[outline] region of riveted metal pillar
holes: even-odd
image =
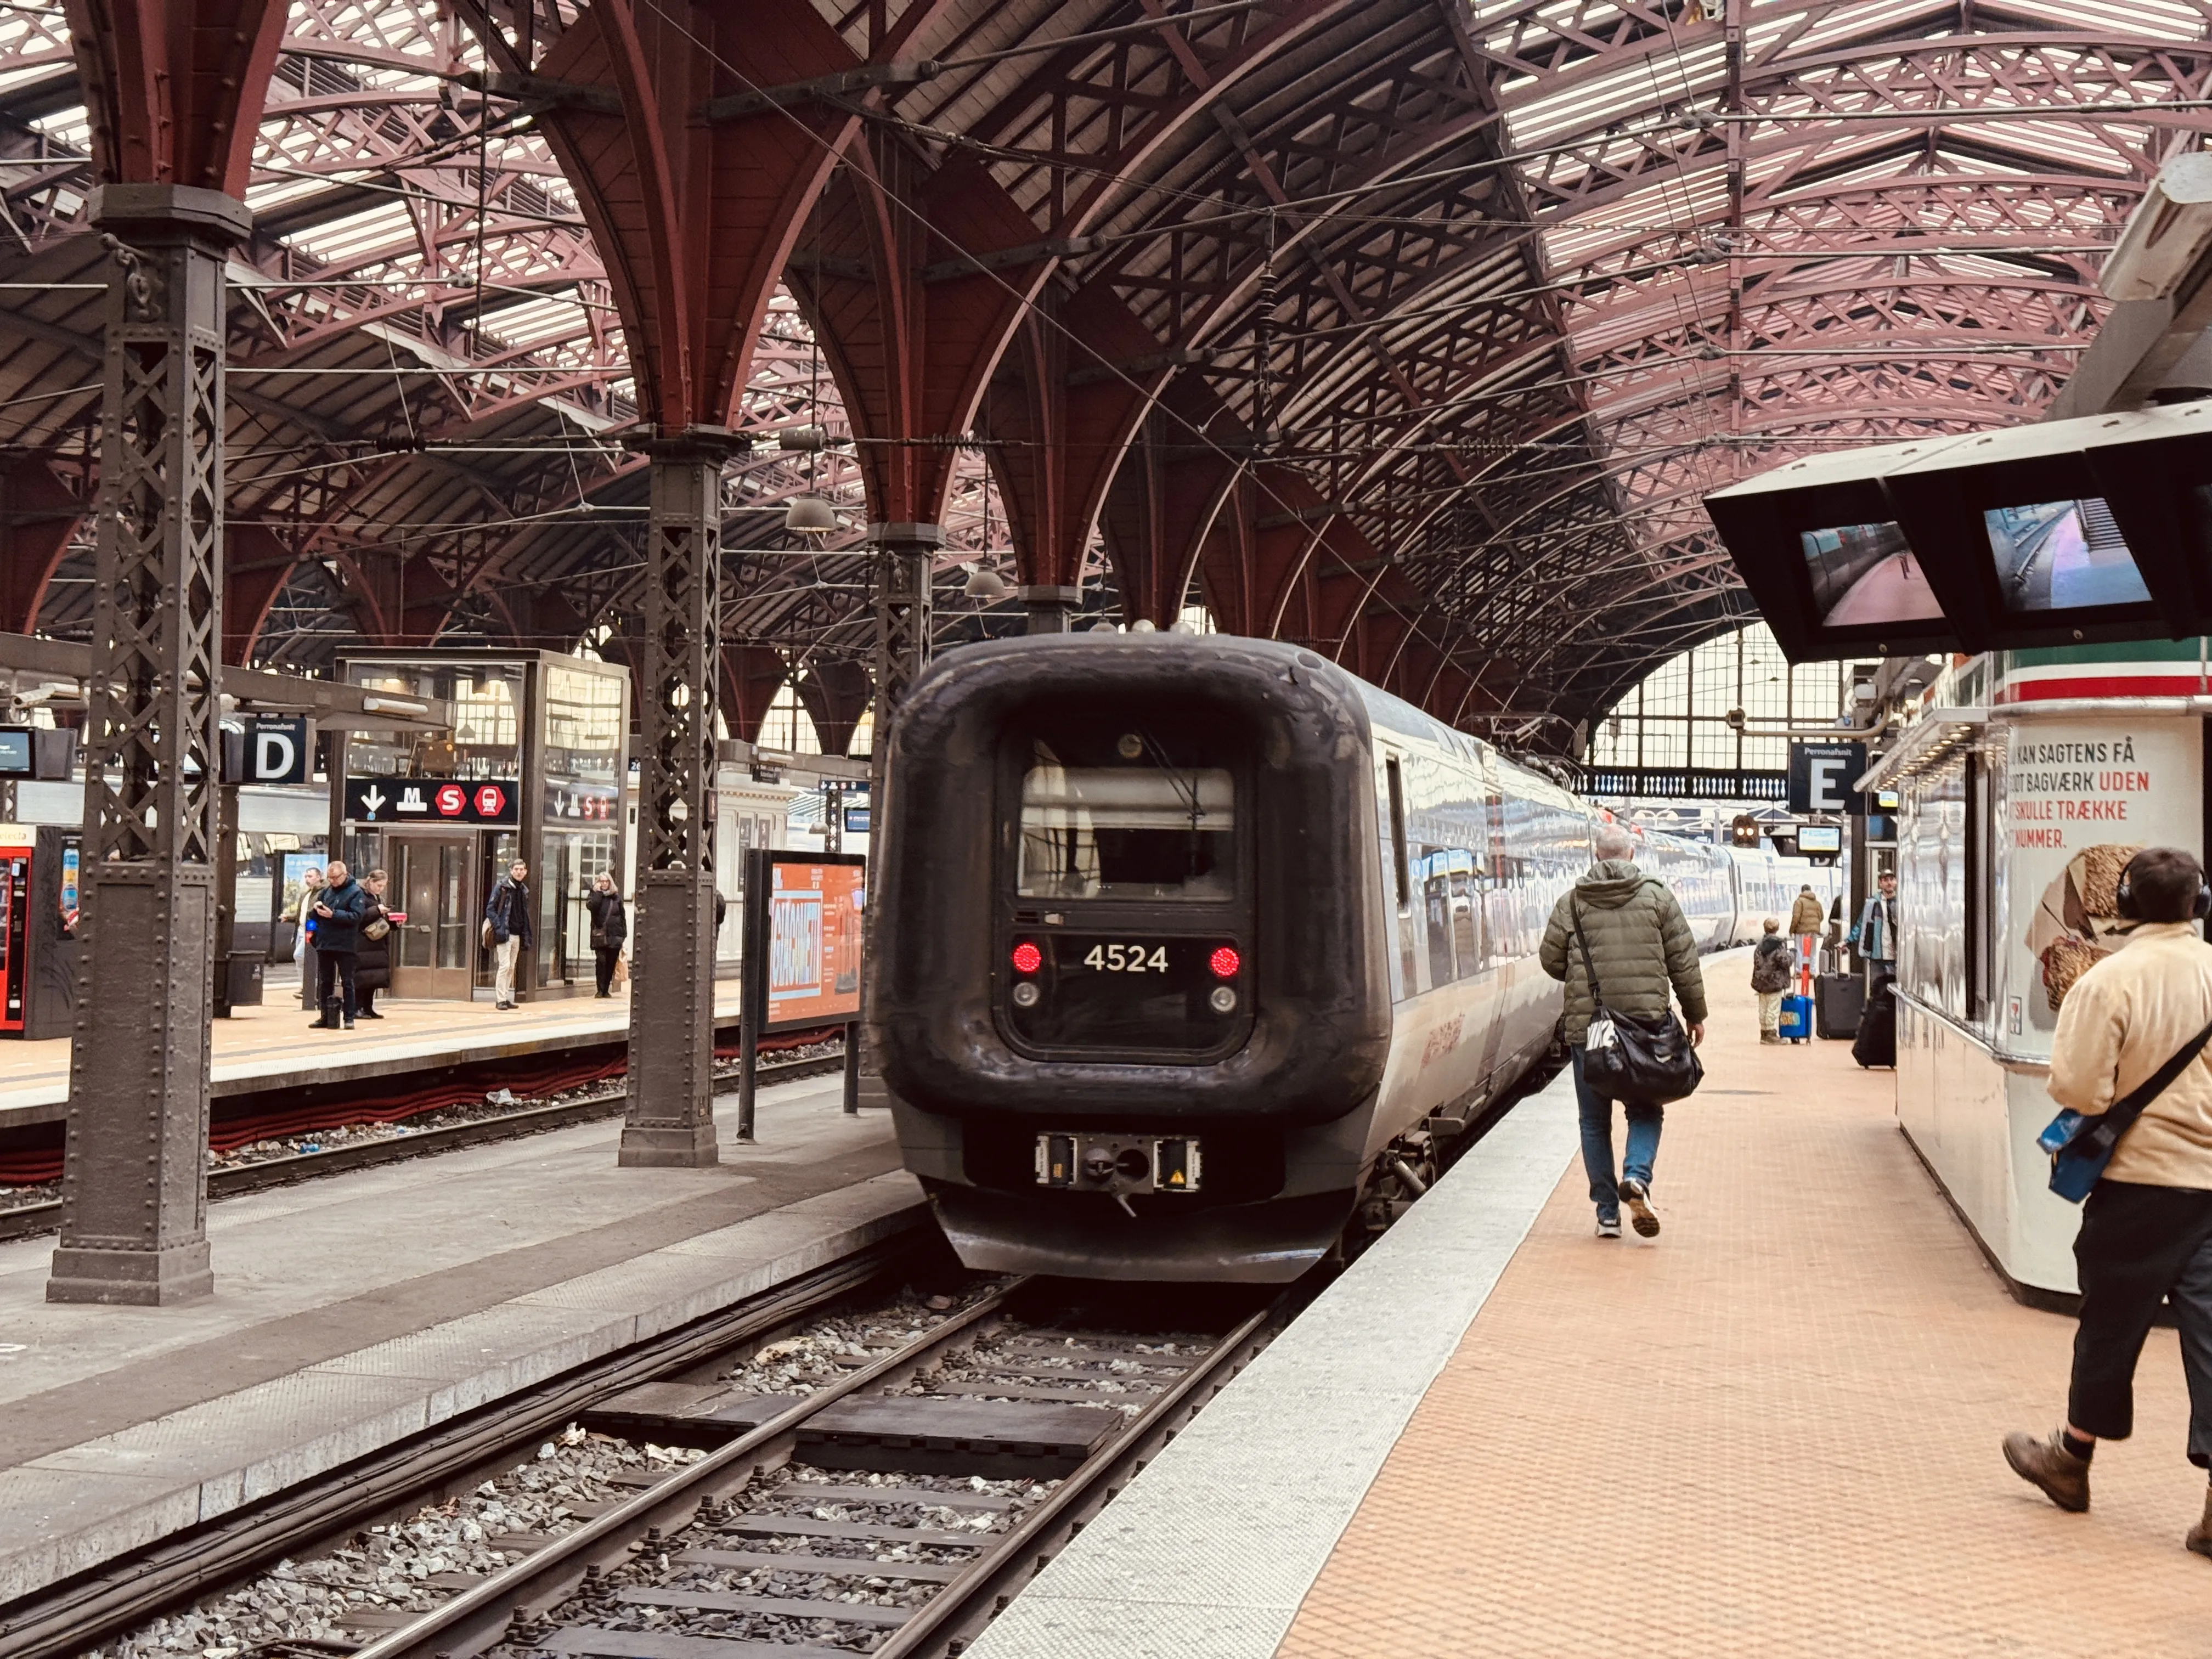
[[[252,226],[244,204],[216,191],[160,185],[117,185],[96,193],[93,219],[116,240],[117,270],[107,299],[102,458],[92,672],[88,682],[82,888],[87,939],[76,998],[60,1235],[46,1291],[49,1301],[164,1305],[206,1295],[213,1289],[204,1218],[210,1091],[210,959],[215,945],[226,254]]]
[[[931,584],[933,556],[945,542],[941,525],[925,523],[886,523],[870,526],[870,538],[878,550],[875,601],[876,642],[876,754],[880,757],[890,714],[930,660],[933,611]]]
[[[721,474],[724,459],[744,441],[721,428],[697,428],[653,440],[640,710],[641,747],[627,1114],[617,1160],[622,1166],[703,1167],[719,1161],[713,1110],[714,957],[714,876],[715,725]]]
[[[1027,611],[1027,633],[1033,635],[1071,632],[1073,615],[1082,602],[1080,587],[1061,585],[1031,585],[1021,586],[1018,593]]]

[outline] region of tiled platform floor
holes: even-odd
[[[620,1041],[629,1028],[628,988],[605,1001],[587,996],[525,1004],[509,1012],[495,1012],[489,1002],[380,1000],[380,1021],[358,1023],[353,1030],[329,1032],[308,1029],[313,1015],[297,1003],[295,988],[283,988],[262,1006],[240,1008],[229,1018],[213,1021],[213,1085],[218,1097],[244,1087],[266,1087],[271,1080],[331,1081],[344,1077],[408,1070],[433,1060],[489,1058],[584,1042]],[[59,1118],[67,1097],[70,1044],[66,1038],[32,1042],[0,1040],[0,1126]],[[717,1015],[734,1024],[738,1014],[738,982],[732,980],[717,986]]]
[[[1709,969],[1717,1002],[1707,1091],[1669,1114],[1656,1175],[1665,1231],[1654,1243],[1595,1240],[1578,1166],[1570,1170],[1389,1457],[1277,1651],[1285,1659],[1412,1659],[1417,1656],[1954,1656],[2212,1655],[2212,1564],[2179,1547],[2206,1483],[2183,1459],[2186,1404],[2173,1333],[2154,1332],[2140,1374],[2136,1436],[2100,1450],[2092,1514],[2063,1515],[2007,1471],[1996,1443],[2008,1427],[2046,1428],[2062,1408],[2073,1322],[2009,1300],[1909,1151],[1893,1121],[1891,1074],[1858,1072],[1843,1043],[1761,1048],[1737,956]]]

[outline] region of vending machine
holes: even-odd
[[[61,827],[0,824],[0,1036],[36,1039],[68,1037],[71,1033],[79,955],[80,832]]]

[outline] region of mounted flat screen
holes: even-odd
[[[1800,538],[1820,626],[1832,628],[1942,619],[1942,609],[1913,556],[1901,526],[1893,520],[1800,532]]]
[[[1800,825],[1796,838],[1797,851],[1802,854],[1835,854],[1840,852],[1842,830],[1839,825]]]
[[[2106,501],[2100,496],[1986,508],[1983,515],[2001,600],[2008,612],[2028,614],[2148,603],[2152,594]]]
[[[0,776],[31,777],[34,772],[34,737],[31,730],[21,728],[0,729]]]

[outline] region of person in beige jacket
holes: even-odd
[[[2162,1300],[2170,1300],[2176,1316],[2192,1411],[2187,1455],[2196,1466],[2212,1471],[2212,1045],[2207,1045],[2124,1134],[2086,1204],[2075,1249],[2081,1297],[2065,1425],[2045,1439],[2015,1431],[2003,1442],[2008,1463],[2065,1510],[2088,1509],[2090,1460],[2099,1439],[2126,1439],[2132,1431],[2132,1379],[2141,1350]],[[2094,1117],[2141,1085],[2212,1027],[2212,950],[2197,925],[2207,910],[2204,872],[2197,858],[2181,849],[2153,848],[2135,855],[2122,878],[2122,914],[2136,922],[2122,948],[2088,968],[2065,996],[2054,1036],[2048,1091],[2059,1105]],[[2203,1516],[2184,1540],[2190,1550],[2212,1558],[2212,1489]]]

